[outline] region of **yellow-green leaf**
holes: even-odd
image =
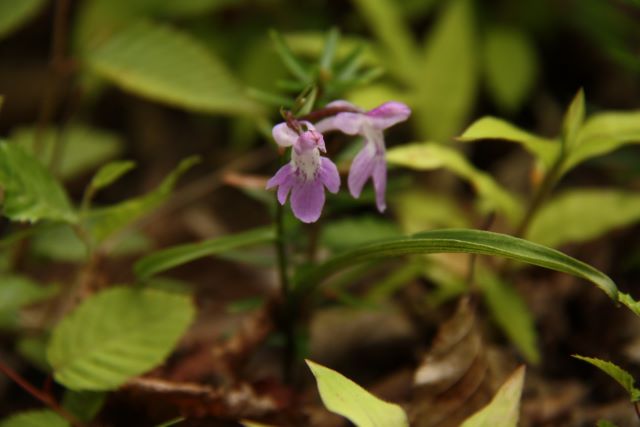
[[[66,420],[56,413],[50,410],[32,410],[13,415],[5,419],[0,422],[0,427],[70,427],[70,424]]]
[[[575,96],[565,114],[563,122],[562,135],[562,141],[569,153],[576,145],[579,132],[584,122],[585,116],[585,101],[583,89],[580,89]]]
[[[634,386],[635,382],[634,378],[625,370],[611,362],[599,359],[577,355],[573,355],[573,357],[586,362],[596,367],[618,382],[629,394],[630,400],[633,402],[640,401],[640,391]]]
[[[47,2],[46,0],[0,0],[0,40],[6,37],[37,14]]]

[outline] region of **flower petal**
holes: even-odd
[[[289,191],[296,182],[296,177],[295,177],[292,165],[289,163],[280,168],[278,171],[267,183],[266,189],[270,189],[278,185],[278,201],[283,205],[286,201]]]
[[[317,221],[320,216],[325,200],[324,188],[322,183],[318,180],[312,180],[299,183],[292,188],[291,199],[291,205],[294,215],[303,222],[310,223]]]
[[[316,123],[315,126],[317,131],[323,133],[332,130],[339,130],[346,134],[353,135],[357,134],[361,131],[362,127],[369,119],[365,114],[361,113],[342,112],[337,114],[334,116],[326,118]]]
[[[283,147],[287,147],[291,146],[295,143],[298,138],[298,134],[290,128],[285,121],[274,126],[272,130],[272,135],[277,144]]]
[[[329,191],[333,193],[337,193],[339,189],[340,185],[340,177],[336,165],[329,159],[325,157],[320,158],[321,163],[319,173],[319,177],[320,181],[324,184]]]
[[[387,173],[386,160],[384,154],[380,155],[376,155],[375,164],[372,175],[374,188],[376,195],[376,204],[378,209],[381,213],[385,211],[386,207],[385,195],[386,191],[387,177]]]
[[[375,145],[372,143],[367,141],[364,146],[354,159],[349,172],[348,181],[349,190],[353,197],[358,198],[362,191],[363,186],[372,174],[375,165],[376,149]]]
[[[324,107],[327,108],[337,108],[352,109],[356,111],[362,112],[363,110],[348,101],[344,100],[336,100],[329,103]]]
[[[407,120],[411,113],[410,107],[400,102],[391,101],[383,104],[368,112],[366,114],[369,118],[372,126],[380,130],[385,129],[403,121]]]

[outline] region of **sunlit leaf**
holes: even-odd
[[[256,229],[241,233],[211,239],[200,242],[181,245],[176,246],[147,255],[136,263],[134,269],[137,277],[141,279],[146,279],[156,274],[197,259],[218,254],[235,249],[240,247],[270,242],[275,239],[275,233],[274,229],[269,227]]]
[[[632,192],[610,189],[595,189],[578,189],[567,191],[548,202],[543,206],[533,220],[527,234],[527,239],[549,246],[555,247],[568,243],[578,243],[588,241],[603,235],[609,231],[636,223],[640,220],[640,194]]]
[[[326,408],[331,411],[347,418],[358,427],[409,427],[406,414],[400,406],[383,401],[371,394],[354,382],[335,371],[308,360],[307,363],[317,381],[319,393]]]
[[[459,131],[474,105],[478,76],[474,27],[474,21],[471,2],[467,0],[452,0],[446,2],[434,28],[428,35],[426,42],[426,52],[417,90],[420,98],[417,102],[416,121],[422,136],[441,142],[445,142]]]
[[[317,284],[325,278],[339,271],[356,265],[363,262],[387,259],[387,258],[413,254],[446,253],[474,253],[493,256],[500,256],[570,274],[592,282],[613,299],[617,299],[617,288],[614,282],[602,272],[584,263],[555,250],[526,240],[503,234],[478,230],[456,229],[426,231],[409,237],[389,239],[383,242],[367,244],[336,255],[314,267],[300,270],[295,279],[299,292],[307,292],[313,290]]]
[[[559,141],[540,137],[529,133],[516,127],[505,121],[496,117],[486,116],[476,121],[468,128],[464,132],[461,136],[455,139],[465,142],[473,142],[488,139],[496,139],[519,143],[528,151],[538,159],[548,168],[550,167],[559,153],[560,145]]]
[[[565,145],[568,152],[574,148],[578,142],[577,139],[585,118],[585,104],[584,93],[582,89],[580,89],[575,96],[568,108],[563,119],[562,136],[562,140]]]
[[[114,161],[102,166],[94,176],[90,184],[90,189],[95,192],[110,185],[136,166],[134,161],[124,161]]]
[[[48,359],[54,370],[54,378],[69,389],[98,391],[115,389],[132,377],[144,373],[162,362],[174,347],[193,319],[194,309],[188,296],[148,289],[135,289],[116,287],[101,292],[86,300],[55,327],[47,351]]]
[[[34,222],[45,219],[69,222],[75,222],[77,218],[76,214],[71,205],[63,188],[38,160],[33,157],[20,147],[14,144],[0,142],[0,187],[4,188],[4,200],[2,204],[2,214],[15,221],[25,221]]]
[[[92,69],[100,76],[133,93],[190,110],[208,113],[251,114],[257,112],[259,107],[245,94],[241,86],[218,58],[188,34],[166,26],[149,22],[140,22],[117,33],[101,46],[89,54],[88,61]]]
[[[599,359],[577,355],[573,355],[573,357],[586,362],[598,368],[616,381],[627,391],[632,402],[640,401],[640,391],[635,386],[635,380],[628,372],[611,362]]]
[[[46,0],[22,0],[18,1],[12,0],[0,0],[0,40],[6,37],[37,14],[47,2]]]
[[[107,131],[78,124],[66,127],[59,136],[60,129],[52,128],[44,129],[40,135],[35,127],[21,128],[13,131],[10,137],[10,141],[19,145],[31,154],[35,156],[46,166],[56,163],[56,174],[64,179],[70,179],[99,166],[118,155],[123,149],[122,140],[116,135]],[[59,159],[54,159],[57,143],[60,143]]]
[[[535,50],[526,34],[516,28],[504,27],[490,27],[487,32],[484,41],[484,65],[488,88],[498,106],[507,111],[515,111],[520,107],[532,88],[537,71],[537,64]]]
[[[513,373],[501,387],[488,405],[464,421],[460,427],[517,427],[519,417],[520,401],[525,375],[525,367],[522,366]]]
[[[429,170],[445,168],[468,180],[479,194],[489,209],[496,209],[507,215],[510,220],[515,223],[522,214],[520,203],[506,190],[496,183],[490,175],[478,170],[466,160],[466,158],[455,149],[437,143],[416,143],[391,148],[387,153],[388,163],[407,167],[418,170]]]
[[[32,410],[13,415],[0,421],[0,427],[70,427],[70,424],[66,420],[56,413],[50,410]]]

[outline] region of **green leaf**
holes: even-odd
[[[99,243],[103,241],[128,225],[136,221],[162,204],[169,196],[173,190],[180,176],[188,170],[195,164],[199,162],[199,158],[194,156],[182,160],[175,170],[168,175],[156,189],[143,196],[131,199],[109,207],[93,209],[87,214],[86,223],[85,225],[95,243]]]
[[[374,396],[354,382],[335,371],[313,362],[305,360],[316,379],[320,395],[325,406],[330,411],[343,416],[347,418],[358,427],[408,427],[409,425],[407,417],[403,409],[398,405],[386,402]]]
[[[440,144],[428,143],[416,143],[395,147],[387,151],[387,161],[391,164],[403,166],[418,170],[431,170],[441,168],[445,168],[468,180],[479,194],[489,209],[496,209],[505,214],[514,223],[518,221],[522,214],[520,203],[506,190],[493,180],[491,176],[474,168],[456,149]]]
[[[59,289],[54,286],[40,286],[27,277],[8,275],[3,275],[0,279],[0,328],[13,328],[19,326],[19,321],[18,317],[19,311],[22,307],[47,299],[54,295]]]
[[[126,90],[151,99],[187,109],[206,113],[255,114],[259,112],[259,106],[247,96],[240,85],[217,57],[189,35],[166,26],[149,22],[140,22],[117,33],[105,43],[88,55],[88,63],[97,74]]]
[[[260,423],[253,421],[245,420],[241,420],[240,423],[241,424],[245,427],[274,427],[276,426]]]
[[[525,367],[521,366],[508,378],[498,391],[489,404],[466,420],[461,425],[461,427],[516,427],[518,423],[519,415],[520,400],[524,383],[525,371]]]
[[[635,314],[639,316],[640,316],[640,301],[635,301],[631,296],[631,295],[625,293],[619,292],[618,297],[618,302],[622,303],[624,305],[628,308]]]
[[[40,334],[42,335],[28,336],[24,336],[20,338],[16,344],[16,349],[20,356],[43,372],[50,373],[52,370],[46,358],[46,346],[49,338],[47,334]]]
[[[465,228],[470,226],[470,222],[459,204],[447,196],[428,192],[421,188],[415,188],[393,197],[391,201],[395,213],[403,231],[407,234],[412,234],[423,230],[441,228]]]
[[[2,207],[4,215],[15,221],[25,221],[34,222],[45,219],[62,221],[74,223],[78,218],[71,205],[63,188],[39,162],[20,147],[14,144],[0,142],[0,187],[4,188],[4,199]]]
[[[557,247],[567,243],[582,243],[596,238],[614,229],[630,225],[640,221],[640,194],[612,189],[597,189],[579,189],[567,191],[548,202],[543,206],[532,222],[526,237],[530,240],[549,246]]]
[[[615,424],[609,421],[605,420],[599,420],[597,423],[596,427],[617,427]]]
[[[512,112],[518,109],[532,89],[537,70],[537,63],[535,50],[526,34],[516,28],[495,26],[488,29],[484,42],[484,65],[488,88],[496,103],[499,107],[506,111]]]
[[[446,229],[423,232],[408,237],[389,239],[387,241],[369,244],[336,255],[314,267],[302,270],[294,278],[300,292],[310,291],[323,279],[343,269],[365,262],[412,254],[447,253],[473,253],[494,256],[500,256],[570,274],[588,280],[597,286],[613,299],[617,300],[617,288],[614,282],[602,272],[586,264],[558,251],[526,240],[503,234],[477,230],[459,229]]]
[[[483,296],[494,320],[507,336],[515,345],[529,363],[538,364],[540,360],[540,355],[537,343],[537,334],[535,326],[535,321],[531,312],[525,302],[513,286],[487,271],[477,273],[477,279],[481,286]]]
[[[60,130],[55,128],[45,128],[39,136],[36,127],[20,128],[12,132],[10,141],[19,145],[32,155],[38,158],[45,167],[52,164],[54,155],[59,137],[61,146],[59,163],[56,167],[56,172],[61,178],[66,180],[74,178],[81,174],[97,167],[120,154],[123,148],[123,141],[116,135],[107,131],[78,124],[68,126],[60,136]],[[37,137],[41,139],[36,142]]]
[[[117,161],[111,162],[101,167],[91,180],[90,187],[91,191],[95,192],[110,185],[132,169],[135,168],[135,161]]]
[[[176,246],[150,254],[136,262],[134,270],[137,277],[142,280],[147,279],[152,276],[159,273],[175,267],[195,260],[201,258],[223,253],[240,247],[270,242],[276,238],[274,228],[264,228],[254,229],[243,233],[211,239],[200,242],[181,245]]]
[[[0,40],[6,37],[36,15],[42,8],[46,4],[46,0],[22,0],[18,1],[12,0],[0,0]]]
[[[528,151],[544,164],[549,169],[558,155],[560,147],[559,141],[540,137],[529,133],[516,127],[505,121],[496,117],[486,116],[476,121],[468,128],[464,132],[457,140],[465,142],[473,142],[488,139],[499,139],[519,143]]]
[[[340,37],[340,32],[336,27],[330,29],[327,35],[323,52],[319,62],[320,69],[326,71],[330,71],[332,67],[336,52],[336,48]]]
[[[572,102],[566,112],[563,120],[562,135],[562,140],[568,151],[572,150],[576,145],[579,132],[584,122],[585,116],[585,104],[584,93],[582,89],[580,89],[575,96]]]
[[[280,33],[272,29],[269,34],[275,46],[277,52],[282,62],[291,74],[297,78],[302,84],[309,84],[312,79],[312,75],[305,65],[298,59]]]
[[[599,359],[577,355],[573,355],[573,357],[586,362],[596,367],[618,382],[629,394],[630,400],[633,402],[640,401],[640,390],[634,387],[635,380],[628,372],[611,362]]]
[[[78,419],[84,422],[89,422],[95,418],[102,408],[106,400],[107,395],[105,392],[77,391],[67,390],[64,394],[62,402],[62,406],[71,413]]]
[[[55,327],[47,351],[47,357],[54,370],[54,378],[60,383],[72,390],[102,391],[115,389],[132,377],[145,373],[163,361],[171,351],[194,318],[194,308],[189,298],[181,295],[148,289],[135,289],[116,287],[101,292],[86,300]]]
[[[368,216],[363,217],[351,218],[333,221],[322,228],[321,242],[333,250],[340,250],[345,248],[352,247],[378,240],[399,236],[400,232],[394,223],[382,219],[378,217]]]
[[[56,413],[50,410],[32,410],[13,415],[8,418],[6,418],[0,422],[0,427],[70,427],[70,424],[66,420]]]
[[[471,2],[467,0],[451,0],[446,3],[431,34],[427,40],[424,62],[417,84],[418,101],[416,119],[422,136],[441,142],[446,141],[458,132],[474,106],[478,77],[473,14]]]

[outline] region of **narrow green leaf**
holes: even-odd
[[[460,427],[517,427],[519,416],[520,400],[524,383],[525,373],[525,367],[521,366],[513,373],[501,387],[488,405],[464,421]]]
[[[323,52],[319,62],[320,68],[322,70],[328,71],[331,70],[336,51],[336,48],[340,37],[340,33],[338,29],[334,27],[335,28],[330,29],[327,35]]]
[[[567,243],[580,243],[594,239],[614,229],[630,225],[640,221],[640,194],[612,189],[597,189],[579,189],[568,191],[554,198],[543,206],[532,222],[527,234],[528,239],[547,246],[557,247]]]
[[[3,214],[14,221],[24,221],[35,222],[43,219],[62,221],[73,223],[78,219],[71,205],[63,188],[47,170],[43,167],[41,163],[30,155],[22,148],[14,144],[0,142],[0,187],[4,188]]]
[[[637,301],[632,298],[631,295],[625,293],[619,292],[618,295],[618,302],[622,303],[624,305],[628,308],[635,314],[639,316],[640,316],[640,301]]]
[[[123,150],[123,143],[119,136],[107,131],[78,124],[74,124],[65,128],[63,133],[59,135],[60,130],[56,128],[45,128],[40,135],[35,127],[19,128],[11,132],[10,141],[19,145],[32,155],[38,158],[45,167],[57,162],[56,174],[64,180],[72,179],[103,164],[118,155]],[[59,164],[54,158],[57,143],[61,143]]]
[[[13,415],[0,421],[0,427],[70,427],[70,424],[66,420],[56,413],[50,410],[32,410]]]
[[[271,30],[269,34],[275,46],[277,52],[285,66],[293,76],[297,78],[301,82],[308,85],[311,81],[311,75],[307,68],[296,56],[292,51],[282,36],[276,30]]]
[[[91,180],[90,187],[91,191],[95,192],[110,185],[132,169],[135,168],[135,162],[126,160],[122,161],[117,161],[111,162],[101,167]]]
[[[521,205],[509,192],[496,183],[490,175],[476,169],[456,149],[440,144],[427,142],[410,144],[394,147],[387,151],[387,161],[391,164],[407,167],[418,170],[430,170],[444,168],[450,170],[471,183],[489,209],[496,209],[505,214],[514,224],[522,216]]]
[[[294,279],[301,292],[311,291],[323,279],[343,269],[365,262],[412,254],[447,253],[474,253],[493,256],[500,256],[570,274],[588,280],[600,288],[612,299],[617,300],[617,288],[614,282],[602,272],[586,264],[558,251],[532,242],[507,235],[485,231],[462,229],[446,229],[423,232],[409,237],[398,238],[370,244],[336,255],[315,267],[301,270]]]
[[[63,407],[78,419],[84,422],[88,422],[92,421],[102,408],[106,400],[107,394],[104,392],[82,391],[76,391],[68,390],[63,394],[62,405]]]
[[[490,27],[487,32],[484,41],[484,66],[488,88],[497,105],[506,111],[512,112],[518,109],[532,89],[537,70],[537,64],[535,50],[525,33],[514,27]]]
[[[471,1],[467,0],[451,0],[446,2],[435,26],[427,39],[425,56],[419,79],[416,85],[419,98],[417,102],[416,120],[422,136],[441,142],[445,142],[459,131],[474,105],[478,79],[478,67],[476,55],[474,20]]]
[[[549,169],[559,153],[560,145],[559,141],[540,137],[529,133],[516,127],[505,121],[496,117],[486,116],[476,121],[468,128],[464,132],[457,140],[465,142],[473,142],[488,139],[496,139],[519,143],[528,151],[544,164]]]
[[[136,221],[162,204],[169,196],[173,190],[179,178],[195,164],[199,162],[199,157],[190,157],[182,160],[175,170],[165,178],[157,188],[143,196],[128,200],[109,207],[93,209],[87,215],[85,226],[95,243],[99,243],[103,241],[128,225]]]
[[[80,306],[61,321],[54,329],[47,350],[48,359],[54,370],[54,378],[60,383],[72,390],[102,391],[115,389],[132,377],[144,373],[162,362],[174,347],[193,319],[194,308],[189,298],[178,294],[148,289],[135,289],[116,287],[101,292],[83,302]]]
[[[12,0],[0,0],[0,40],[6,37],[36,15],[42,8],[46,4],[46,0],[22,0],[18,1]]]
[[[166,26],[149,22],[140,22],[117,33],[105,43],[88,55],[88,63],[97,74],[123,88],[141,96],[187,109],[206,113],[253,114],[259,112],[259,106],[247,96],[240,85],[217,57],[189,35]]]
[[[156,427],[168,427],[176,425],[180,423],[185,420],[185,417],[176,417],[178,418],[174,418],[162,423],[157,425]]]
[[[136,262],[134,269],[136,276],[142,280],[147,279],[152,276],[159,273],[175,267],[195,260],[201,258],[223,253],[240,247],[270,242],[275,239],[275,232],[272,227],[256,229],[233,235],[206,240],[202,242],[180,245],[156,252],[148,255]]]
[[[625,370],[611,362],[599,359],[577,355],[573,355],[573,357],[586,362],[598,368],[616,381],[627,391],[632,402],[640,401],[640,390],[634,387],[635,382],[634,378]]]
[[[409,427],[407,416],[400,406],[383,401],[371,394],[354,382],[335,371],[313,362],[305,360],[316,379],[320,395],[325,406],[330,411],[343,416],[347,418],[358,427]]]
[[[562,138],[563,143],[566,147],[569,153],[576,145],[579,132],[584,122],[585,116],[585,104],[584,91],[580,88],[567,110],[563,119]]]

